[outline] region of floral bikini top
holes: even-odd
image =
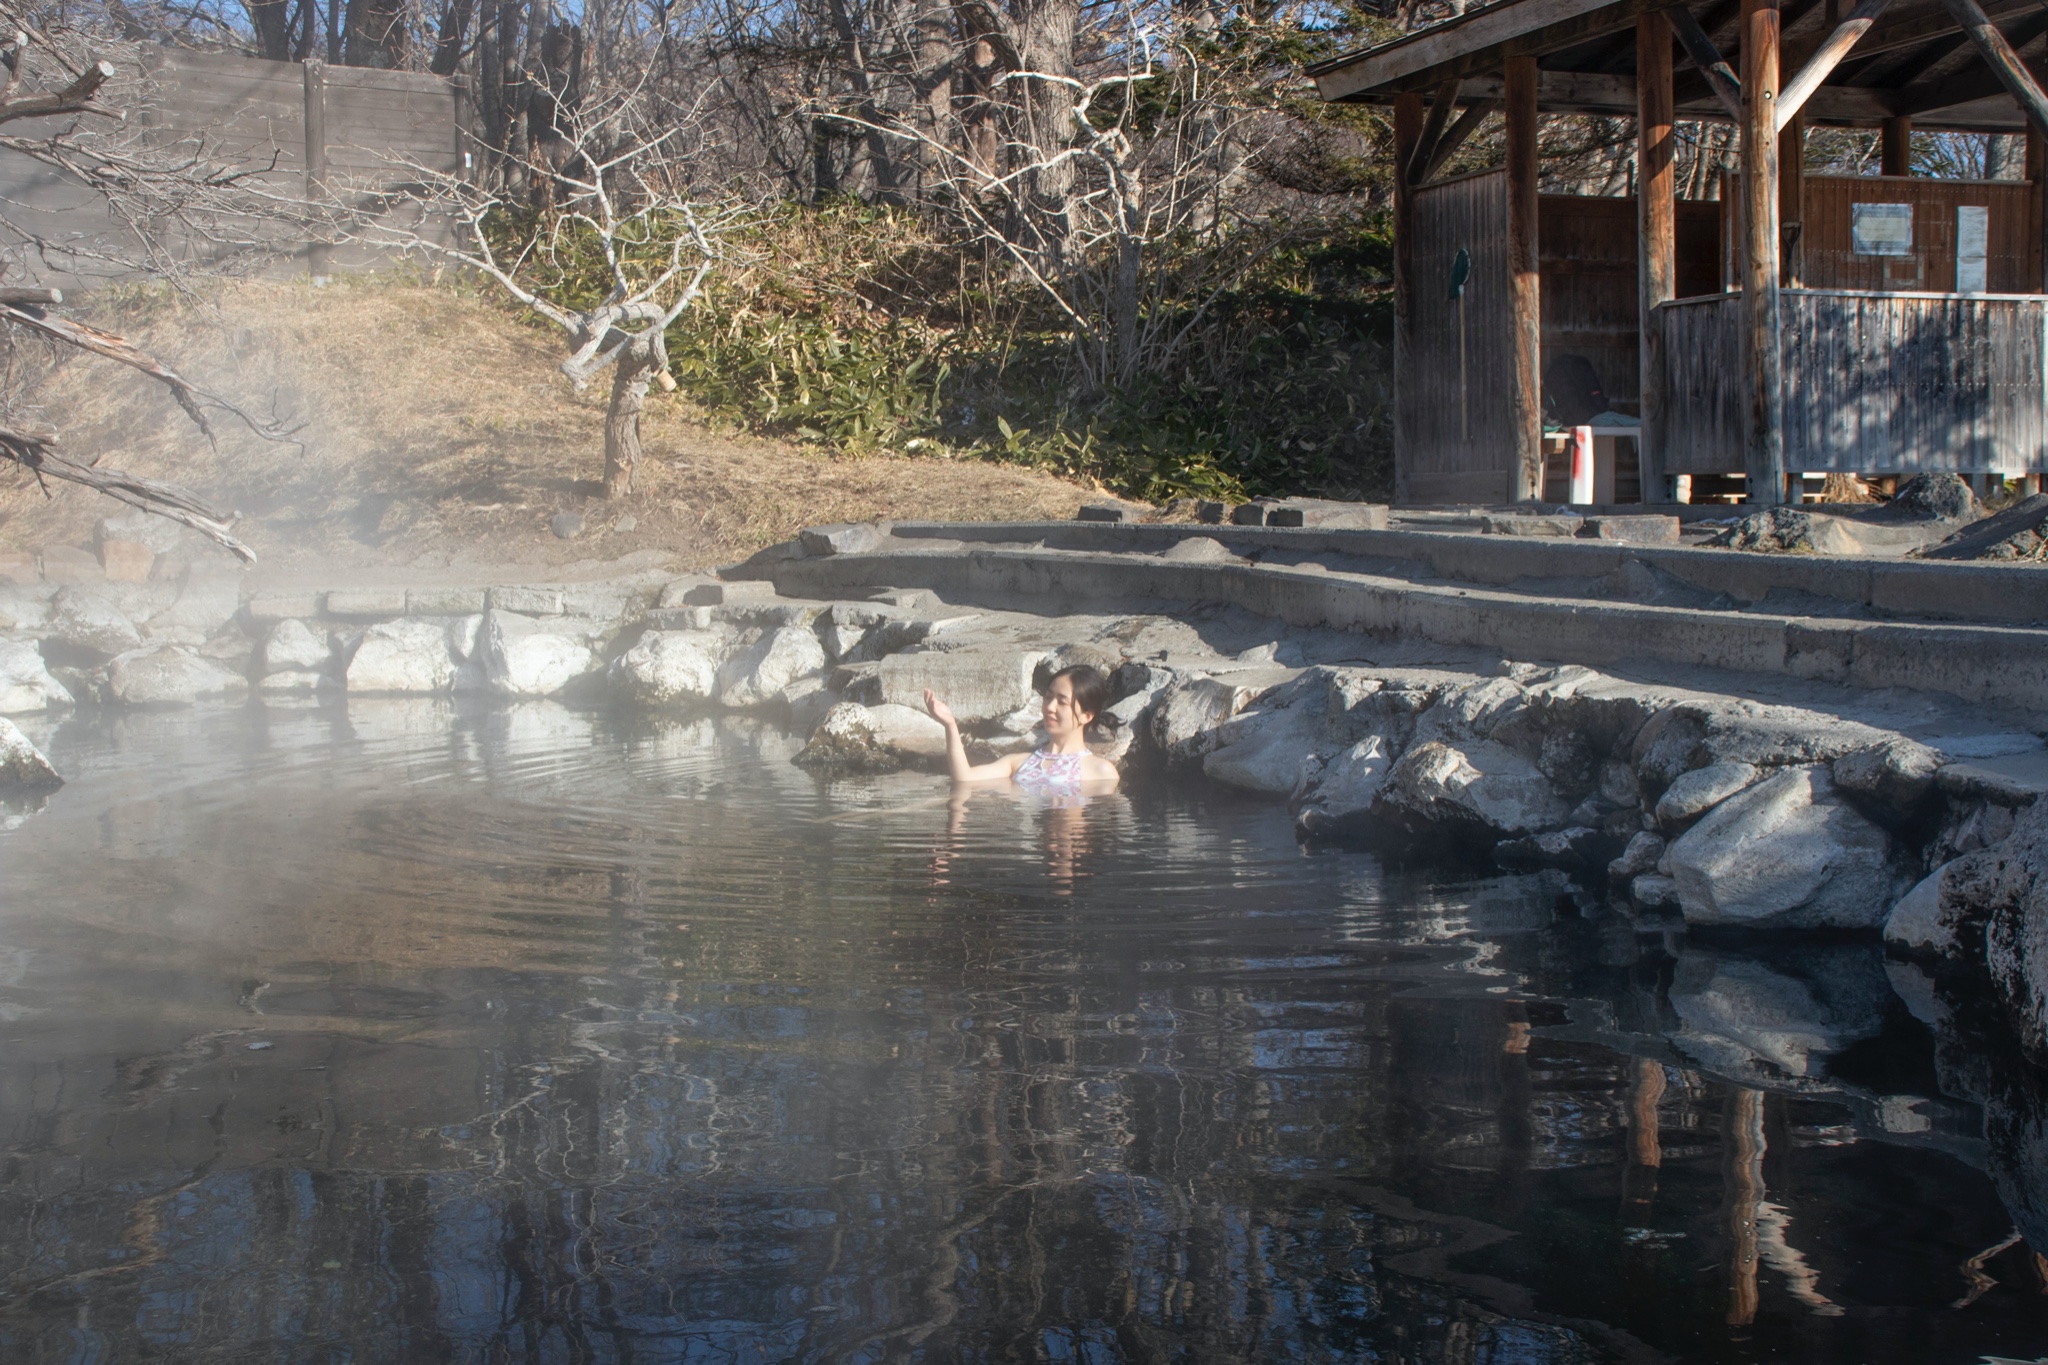
[[[1013,782],[1021,789],[1055,795],[1078,795],[1081,789],[1083,753],[1062,753],[1041,749],[1030,754],[1013,774]]]

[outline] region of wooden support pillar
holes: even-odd
[[[2031,190],[2029,197],[2029,229],[2027,239],[2029,245],[2028,290],[2035,293],[2044,292],[2044,281],[2048,281],[2048,203],[2044,203],[2044,196],[2048,196],[2048,139],[2038,130],[2030,126],[2026,133],[2025,156],[2025,175]]]
[[[1662,462],[1665,363],[1658,305],[1674,299],[1676,292],[1675,235],[1676,151],[1674,116],[1672,29],[1665,12],[1652,11],[1637,20],[1638,197],[1640,320],[1639,369],[1641,412],[1638,445],[1642,501],[1662,503],[1672,499]]]
[[[1743,284],[1745,318],[1743,356],[1747,417],[1745,460],[1748,502],[1774,507],[1785,500],[1782,370],[1779,317],[1780,263],[1778,134],[1775,113],[1779,73],[1780,14],[1774,0],[1743,0],[1742,86]]]
[[[1512,501],[1541,499],[1543,478],[1538,229],[1538,67],[1534,57],[1517,57],[1506,60],[1504,78],[1508,203],[1508,242],[1512,343],[1513,440],[1507,494]]]
[[[1416,294],[1414,242],[1414,187],[1406,172],[1422,139],[1425,117],[1423,97],[1417,92],[1397,95],[1394,110],[1395,159],[1394,164],[1394,222],[1395,392],[1399,393],[1406,354],[1413,340],[1414,306]],[[1395,503],[1405,506],[1412,502],[1408,485],[1409,458],[1405,438],[1398,419],[1401,405],[1397,400],[1395,438]]]
[[[1798,288],[1803,286],[1803,209],[1805,117],[1798,113],[1784,127],[1779,140],[1779,207],[1782,247],[1781,278],[1785,287]]]
[[[305,147],[306,198],[311,203],[323,201],[327,198],[327,150],[324,63],[310,59],[303,62],[303,123]],[[324,282],[329,270],[329,249],[325,243],[316,240],[308,249],[308,271],[317,282]]]
[[[1647,1227],[1657,1192],[1657,1174],[1661,1164],[1661,1142],[1659,1106],[1668,1084],[1663,1064],[1651,1058],[1635,1058],[1629,1097],[1630,1129],[1630,1158],[1623,1175],[1623,1215],[1626,1226]]]
[[[1913,121],[1910,116],[1902,115],[1888,118],[1883,122],[1880,142],[1881,174],[1888,176],[1906,176],[1911,174],[1911,140]]]
[[[1763,1091],[1738,1088],[1727,1097],[1723,1123],[1724,1205],[1729,1251],[1729,1301],[1726,1317],[1728,1325],[1740,1327],[1753,1324],[1758,1307],[1759,1207],[1766,1194],[1762,1165],[1766,1151]]]

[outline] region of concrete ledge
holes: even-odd
[[[1898,687],[1948,693],[1965,699],[2048,711],[2048,631],[2012,627],[1840,621],[1754,612],[1726,612],[1542,597],[1329,571],[1320,566],[1181,563],[1151,556],[1021,550],[979,550],[951,556],[893,552],[777,562],[757,569],[787,595],[829,599],[882,585],[931,588],[954,600],[1001,600],[1042,613],[1121,599],[1234,606],[1293,624],[1487,649],[1512,658],[1601,665],[1643,660],[1824,680],[1871,688]],[[1122,533],[1172,528],[1110,527]]]
[[[2048,624],[2048,568],[1800,555],[1765,555],[1720,549],[1656,546],[1574,538],[1531,538],[1407,530],[1367,531],[1276,527],[1039,522],[1035,523],[895,523],[892,534],[899,540],[938,539],[977,544],[1042,544],[1048,548],[1101,553],[1156,553],[1189,536],[1209,536],[1236,550],[1345,555],[1413,563],[1419,575],[1503,587],[1527,580],[1603,577],[1636,562],[1661,570],[1692,586],[1753,604],[1777,592],[1807,594],[1888,616],[2025,625]]]

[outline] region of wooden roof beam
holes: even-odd
[[[1544,112],[1578,112],[1631,117],[1636,109],[1635,83],[1630,76],[1605,73],[1551,71],[1539,72],[1539,108]],[[1823,86],[1807,103],[1809,121],[1837,125],[1875,125],[1894,113],[1877,91],[1839,86]],[[1676,116],[1684,121],[1730,122],[1732,116],[1717,99],[1704,96],[1678,98]],[[1503,82],[1497,73],[1465,79],[1460,86],[1460,102],[1467,104],[1502,98]]]
[[[1792,123],[1806,102],[1868,31],[1892,0],[1864,0],[1842,22],[1783,88],[1778,99],[1775,117],[1777,132],[1782,133]]]
[[[1976,0],[1944,0],[1944,5],[2026,113],[2036,129],[2048,135],[2048,96],[2022,63],[2010,44],[1987,16]]]
[[[1741,117],[1740,79],[1723,57],[1689,8],[1680,4],[1671,6],[1666,10],[1679,43],[1733,117],[1739,121]]]
[[[1440,80],[1500,69],[1506,58],[1540,55],[1631,28],[1638,13],[1663,6],[1669,0],[1510,0],[1469,11],[1462,17],[1374,49],[1336,57],[1307,69],[1325,100],[1336,101],[1426,87]]]
[[[1436,144],[1443,134],[1457,103],[1459,92],[1459,82],[1453,78],[1440,84],[1435,94],[1416,146],[1407,165],[1403,169],[1411,185],[1421,185]]]
[[[1858,60],[1893,54],[1925,44],[1956,32],[1956,21],[1937,3],[1931,6],[1908,5],[1903,13],[1895,12],[1857,45],[1856,53]],[[2040,8],[2040,0],[1993,0],[1983,7],[1994,19],[2012,18],[2035,12]]]
[[[1421,175],[1414,183],[1418,185],[1427,183],[1471,136],[1491,113],[1502,107],[1501,100],[1480,99],[1470,104],[1456,122],[1452,124],[1431,149]]]
[[[1974,65],[1950,77],[1907,86],[1886,96],[1886,101],[1897,114],[1916,117],[1927,113],[1954,108],[2007,93],[2007,86],[1995,72],[1982,65]],[[2023,51],[2048,32],[2048,13],[2038,13],[2012,27],[2005,35],[2015,52]]]

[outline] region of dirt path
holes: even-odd
[[[111,364],[83,358],[66,361],[35,388],[36,420],[60,428],[68,454],[187,484],[245,515],[238,531],[263,557],[259,578],[478,576],[485,570],[524,567],[571,578],[625,558],[643,564],[667,554],[678,569],[730,562],[815,523],[876,518],[998,520],[1070,517],[1088,490],[1035,471],[976,462],[882,456],[851,457],[710,429],[678,398],[650,399],[641,492],[622,503],[601,498],[602,416],[609,379],[578,395],[556,369],[561,353],[551,336],[523,325],[489,302],[447,287],[350,280],[319,291],[303,283],[233,286],[209,309],[159,298],[103,306],[94,320],[127,333],[192,378],[257,409],[303,420],[303,447],[270,445],[222,420],[217,451],[153,385]],[[94,522],[126,510],[97,495],[58,484],[48,501],[28,477],[0,467],[0,550],[36,550],[55,543],[90,547]],[[582,532],[559,539],[550,524],[563,511],[582,516]]]

